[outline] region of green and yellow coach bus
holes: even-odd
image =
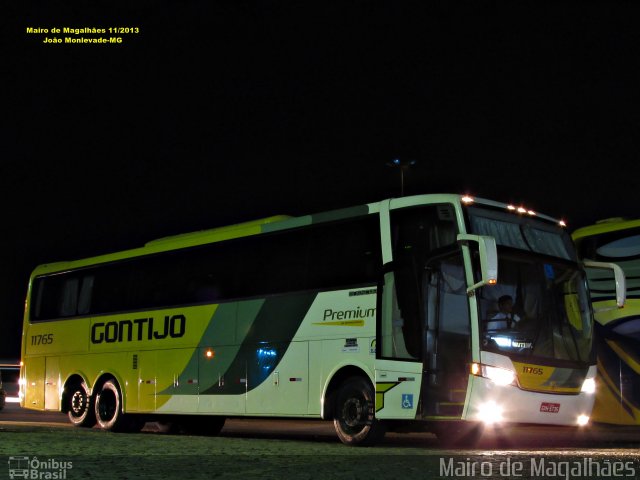
[[[430,194],[382,201],[340,210],[293,218],[281,216],[151,241],[140,248],[86,259],[38,266],[30,276],[22,338],[21,405],[27,408],[65,412],[74,425],[117,431],[138,430],[148,420],[189,431],[218,433],[228,417],[297,417],[333,420],[339,440],[350,445],[372,444],[388,430],[431,430],[447,440],[488,423],[586,424],[593,408],[596,367],[593,345],[593,316],[584,267],[562,222],[524,208],[456,194]],[[500,323],[499,301],[511,296],[513,316]],[[613,269],[613,265],[598,263],[598,268]]]
[[[596,338],[598,365],[598,387],[593,413],[593,421],[623,425],[640,425],[640,219],[611,218],[577,230],[572,234],[580,257],[594,261],[615,262],[623,269],[627,282],[627,301],[624,309],[615,308],[615,290],[614,279],[605,271],[588,271],[588,277],[596,321]]]

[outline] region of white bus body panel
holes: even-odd
[[[380,419],[415,419],[416,415],[422,382],[422,372],[423,368],[421,362],[412,362],[377,359],[375,372],[376,392],[376,417]]]
[[[487,421],[487,414],[497,414],[501,422],[508,423],[531,423],[557,425],[577,425],[579,416],[583,415],[590,416],[596,396],[592,393],[565,394],[538,392],[524,390],[515,385],[501,386],[486,378],[470,375],[470,379],[465,410],[463,414],[464,419],[472,421]],[[515,371],[512,361],[505,356],[485,351],[481,352],[482,363]],[[588,369],[587,378],[595,378],[597,366],[593,365]]]

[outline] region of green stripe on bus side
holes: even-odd
[[[200,372],[199,384],[201,389],[210,387],[219,381],[218,374],[214,374],[211,369],[199,368],[200,364],[204,361],[204,350],[211,349],[215,356],[214,360],[216,368],[215,372],[226,372],[239,351],[242,340],[251,327],[264,303],[264,299],[258,299],[239,302],[222,303],[217,307],[181,375],[187,372]],[[193,394],[192,387],[188,385],[169,386],[158,394]],[[208,372],[212,375],[202,375]],[[240,307],[242,314],[238,314]],[[243,338],[237,338],[240,334]],[[225,347],[220,349],[216,347]]]
[[[229,366],[224,372],[226,386],[222,392],[214,383],[218,381],[218,377],[206,379],[206,384],[201,383],[200,395],[219,394],[241,394],[259,386],[277,366],[284,356],[288,347],[316,297],[317,293],[306,293],[274,297],[266,299],[253,321]],[[260,364],[260,352],[273,352],[273,357],[267,365]],[[238,380],[244,378],[244,382]]]
[[[304,216],[300,217],[295,217],[281,221],[281,222],[265,224],[261,226],[261,233],[269,233],[282,230],[307,226],[311,224],[311,220],[310,216]]]
[[[369,214],[369,208],[366,204],[353,207],[336,210],[298,217],[295,217],[278,222],[263,224],[261,228],[262,233],[268,233],[288,229],[301,227],[310,225],[347,219],[360,217]]]
[[[366,205],[360,205],[358,206],[315,214],[311,215],[312,223],[318,223],[341,220],[349,218],[359,217],[367,215],[369,212],[369,207]]]
[[[314,292],[235,302],[225,303],[218,306],[183,372],[199,372],[198,384],[201,394],[219,394],[226,395],[243,393],[258,386],[281,360],[317,295],[318,294]],[[194,395],[193,387],[186,385],[172,385],[158,394],[175,394]],[[267,349],[275,354],[268,371],[258,362],[257,351]],[[210,360],[205,358],[204,353],[210,349],[214,355]],[[220,376],[225,378],[226,387],[220,388]],[[248,378],[249,384],[241,381]]]

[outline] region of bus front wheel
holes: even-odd
[[[384,425],[375,418],[375,396],[371,383],[361,377],[352,377],[343,382],[337,394],[334,415],[334,426],[337,434],[342,443],[352,446],[363,446],[372,445],[383,437],[385,432]]]
[[[67,414],[70,421],[74,426],[90,428],[96,424],[96,419],[95,414],[91,400],[91,396],[88,388],[85,382],[81,382],[72,385],[69,390],[68,403],[69,401]]]
[[[142,417],[133,416],[124,414],[122,408],[122,395],[119,386],[115,380],[107,380],[102,387],[96,396],[95,405],[95,414],[96,420],[100,428],[104,430],[116,432],[126,432],[138,431],[142,429],[145,423]]]

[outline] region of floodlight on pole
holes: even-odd
[[[396,158],[386,164],[387,166],[392,167],[398,168],[400,172],[401,192],[401,196],[404,196],[404,172],[416,164],[416,160],[403,160]]]

